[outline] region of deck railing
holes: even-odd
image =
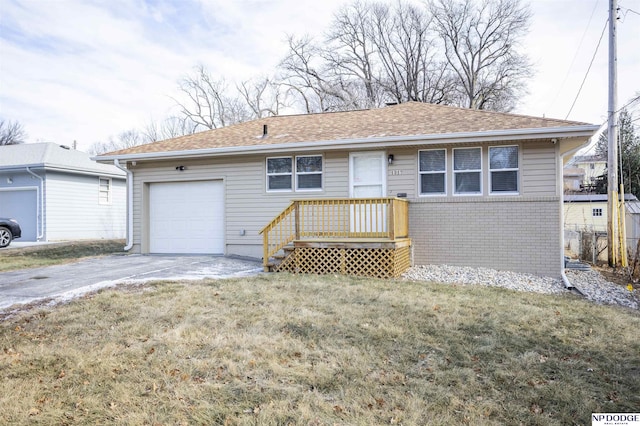
[[[408,201],[404,199],[391,198],[315,199],[295,200],[259,232],[263,234],[263,262],[267,267],[269,259],[294,240],[313,239],[365,239],[372,238],[393,240],[408,237]]]

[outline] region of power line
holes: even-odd
[[[625,9],[625,10],[622,21],[623,23],[626,18],[626,15],[630,12],[640,16],[640,13],[634,10],[627,8],[622,7],[619,9]]]
[[[632,99],[616,111],[616,113],[621,111],[623,109],[635,102],[640,100],[640,96],[638,96]]]
[[[587,70],[571,107],[564,120],[568,119],[571,112],[577,101],[583,87],[589,73],[594,61],[605,32],[608,23],[608,19],[607,19],[604,26],[599,40]]]
[[[547,109],[550,109],[554,105],[563,89],[571,71],[579,54],[587,32],[588,31],[599,2],[599,0],[596,0],[589,20],[580,40],[578,47],[572,61],[562,82],[553,100]]]

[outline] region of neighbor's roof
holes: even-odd
[[[607,160],[606,156],[595,154],[593,155],[588,155],[576,156],[574,157],[572,162],[575,163],[583,163],[602,162],[606,162]]]
[[[563,167],[563,176],[566,177],[584,177],[585,173],[585,169],[579,168],[566,167],[566,165],[564,169]]]
[[[15,169],[23,169],[27,167],[39,169],[53,169],[76,173],[91,174],[98,174],[114,176],[125,176],[125,172],[112,165],[102,164],[94,162],[87,153],[75,150],[52,143],[29,143],[23,144],[0,146],[0,170]]]
[[[631,214],[636,214],[640,215],[640,202],[636,201],[625,202],[625,207],[627,211]]]
[[[608,194],[577,194],[575,195],[566,195],[564,198],[564,202],[608,202]],[[625,194],[624,201],[637,201],[637,198],[632,194]]]
[[[105,154],[104,157],[125,157],[132,154],[155,153],[237,147],[254,147],[311,142],[356,140],[361,141],[379,141],[387,138],[408,137],[426,135],[442,135],[478,133],[518,129],[548,129],[587,126],[593,134],[592,126],[586,123],[470,109],[416,102],[408,102],[392,106],[382,108],[341,112],[275,116],[264,118],[167,140],[155,142]],[[266,124],[268,134],[263,137],[263,128]]]

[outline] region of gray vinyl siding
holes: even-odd
[[[551,142],[546,141],[542,142],[530,142],[525,144],[522,151],[522,169],[521,173],[522,185],[522,193],[525,195],[558,195],[556,182],[557,170],[558,165],[556,159],[556,147]]]
[[[45,209],[46,233],[45,237],[47,241],[86,239],[121,239],[125,237],[126,229],[126,182],[122,179],[111,178],[111,204],[99,204],[99,176],[89,175],[70,174],[47,171],[45,196],[46,202]]]
[[[262,254],[262,236],[258,232],[295,199],[337,197],[348,197],[348,153],[330,153],[314,152],[303,155],[323,154],[323,189],[319,191],[301,191],[267,192],[266,187],[266,156],[262,155],[195,160],[177,160],[139,164],[130,168],[134,171],[133,195],[134,201],[133,217],[134,235],[134,252],[148,252],[148,203],[146,189],[150,183],[157,182],[200,180],[220,180],[224,181],[225,223],[225,254],[260,258]],[[185,165],[185,170],[181,172],[174,169],[179,165]],[[279,154],[276,156],[285,156],[289,154]]]
[[[394,163],[387,166],[387,196],[396,196],[401,193],[406,194],[407,199],[412,199],[416,197],[418,191],[417,188],[418,177],[417,173],[417,149],[391,149],[387,152],[394,155]]]

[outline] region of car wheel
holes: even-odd
[[[5,247],[9,245],[11,243],[13,236],[11,232],[8,228],[2,227],[0,227],[0,247]]]

